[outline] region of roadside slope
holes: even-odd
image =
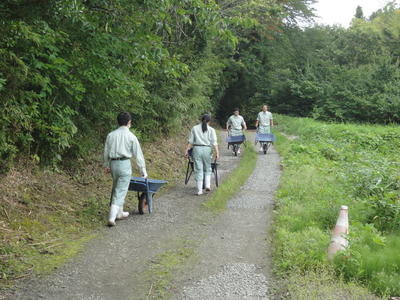
[[[188,186],[184,186],[182,177],[182,183],[155,200],[154,214],[141,216],[136,214],[124,221],[120,222],[104,236],[90,241],[82,253],[52,274],[43,278],[28,279],[10,294],[8,299],[132,299],[157,298],[165,296],[169,288],[168,284],[170,271],[190,257],[203,233],[204,228],[213,223],[214,214],[206,211],[201,207],[202,201],[206,200],[208,196],[198,197],[194,195],[194,185],[191,181]],[[237,166],[239,160],[231,155],[222,144],[219,171],[222,179]],[[127,195],[130,203],[136,195],[132,192]]]

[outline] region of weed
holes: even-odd
[[[226,206],[227,201],[234,195],[238,192],[241,186],[244,185],[247,180],[252,173],[256,165],[257,158],[257,154],[254,149],[254,148],[251,144],[243,150],[243,154],[240,161],[239,165],[218,188],[212,195],[203,205],[208,209],[218,212],[224,210]]]
[[[193,245],[187,241],[178,241],[178,245],[174,248],[166,251],[162,253],[151,259],[150,267],[146,275],[148,279],[147,281],[151,282],[150,291],[148,297],[159,299],[168,297],[168,291],[172,283],[173,273],[187,261],[194,253]]]
[[[400,225],[399,221],[400,211],[400,155],[398,151],[400,147],[400,128],[393,126],[377,126],[346,124],[328,124],[304,118],[294,118],[283,116],[277,116],[280,130],[290,135],[295,135],[300,138],[290,141],[280,135],[276,145],[283,158],[282,163],[284,169],[280,188],[277,194],[277,214],[275,226],[275,257],[277,272],[307,272],[311,270],[324,274],[327,265],[326,252],[330,238],[330,230],[334,227],[340,206],[345,204],[349,206],[350,223],[350,249],[336,257],[334,265],[336,273],[348,281],[354,281],[365,286],[371,291],[382,296],[400,294]],[[297,299],[307,299],[299,295]]]

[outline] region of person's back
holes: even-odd
[[[131,117],[129,113],[123,112],[118,115],[117,120],[120,127],[107,135],[104,150],[104,166],[107,172],[111,172],[113,183],[111,201],[110,212],[108,224],[110,226],[115,226],[115,219],[120,219],[128,217],[129,213],[123,211],[123,207],[128,189],[132,173],[130,158],[134,157],[143,177],[147,177],[145,162],[140,145],[136,137],[129,129],[131,125]]]
[[[191,140],[193,145],[209,146],[213,146],[216,141],[216,134],[215,129],[208,125],[207,126],[207,130],[203,132],[202,128],[202,124],[197,124],[199,125],[196,125],[192,128],[191,133],[193,135],[193,139]]]
[[[121,157],[125,157],[128,155],[125,153],[120,153],[125,151],[123,150],[127,148],[130,149],[134,140],[137,140],[136,136],[126,127],[119,127],[119,128],[113,131],[108,134],[107,139],[109,142],[109,154],[111,158]]]
[[[185,156],[189,156],[189,150],[193,148],[192,155],[194,166],[194,170],[197,189],[197,195],[203,195],[203,178],[204,180],[205,190],[209,192],[211,188],[210,186],[211,166],[212,148],[214,148],[217,158],[219,158],[219,153],[216,133],[214,129],[209,124],[211,119],[209,115],[206,114],[202,116],[201,123],[195,126],[191,129],[188,141],[188,144],[185,151]]]

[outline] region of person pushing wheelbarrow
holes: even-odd
[[[209,125],[211,118],[209,114],[204,114],[201,119],[201,123],[192,128],[190,134],[184,156],[189,157],[189,150],[193,148],[192,157],[193,155],[195,179],[197,188],[197,195],[203,195],[203,180],[204,182],[204,187],[206,191],[211,191],[211,176],[212,170],[211,165],[213,150],[214,148],[216,157],[219,160],[219,152],[216,133],[214,129]]]
[[[262,107],[262,111],[258,113],[258,114],[255,126],[256,126],[258,133],[263,134],[270,134],[271,132],[271,127],[274,127],[273,118],[272,113],[268,111],[268,107],[267,105],[263,105]],[[263,148],[261,144],[260,147],[260,151],[263,151]]]
[[[123,219],[128,217],[129,213],[123,211],[123,207],[128,190],[132,174],[132,168],[130,159],[134,157],[143,177],[147,179],[147,174],[144,157],[137,137],[128,129],[131,127],[131,116],[128,112],[123,112],[118,115],[117,120],[120,127],[108,134],[105,144],[104,153],[104,166],[107,173],[111,172],[113,183],[112,189],[110,210],[108,222],[108,226],[115,226],[115,220]]]
[[[230,116],[226,124],[226,129],[228,132],[229,136],[237,137],[242,136],[244,136],[244,130],[247,130],[247,127],[243,117],[240,114],[239,108],[235,108],[233,112],[233,115]],[[236,154],[236,150],[238,155],[239,153],[240,155],[240,145],[241,144],[237,143],[237,150],[235,146],[231,148],[234,154]]]

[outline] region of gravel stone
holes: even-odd
[[[222,267],[219,273],[212,275],[205,279],[199,281],[189,287],[184,288],[182,299],[195,299],[199,300],[206,299],[208,300],[213,299],[268,299],[268,284],[265,276],[261,273],[257,273],[257,268],[254,264],[240,263],[231,263]]]

